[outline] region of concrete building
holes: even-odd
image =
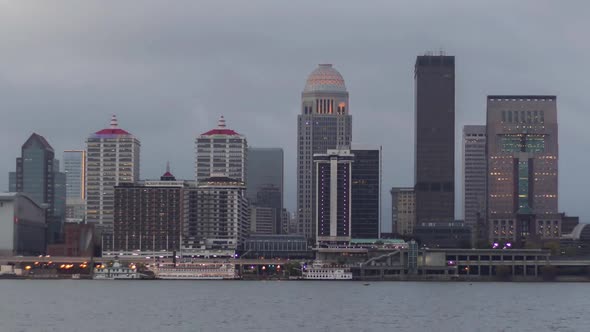
[[[250,227],[249,222],[248,200],[245,195],[245,186],[243,182],[220,175],[213,174],[209,179],[199,182],[196,186],[187,188],[185,194],[185,202],[187,206],[183,231],[183,255],[207,255],[216,251],[216,255],[231,255],[241,248],[244,240],[248,235]]]
[[[64,171],[66,178],[66,202],[65,221],[78,223],[83,222],[85,218],[86,172],[86,150],[66,150],[63,154],[63,159]]]
[[[349,147],[352,139],[352,118],[349,112],[349,99],[344,80],[340,73],[329,64],[320,64],[308,77],[302,94],[301,113],[298,117],[297,156],[297,208],[296,215],[298,219],[298,232],[306,236],[307,240],[314,240],[316,228],[314,223],[316,219],[314,211],[315,201],[315,178],[313,158],[314,154],[325,154],[328,149],[335,149],[343,147]]]
[[[47,223],[47,242],[51,244],[59,241],[61,237],[63,224],[65,217],[65,175],[59,172],[59,162],[55,157],[54,150],[44,137],[37,134],[33,133],[22,146],[21,151],[21,157],[17,158],[16,163],[16,172],[10,174],[9,181],[9,188],[15,192],[24,193],[29,197],[37,202],[41,206],[46,209],[46,214],[45,219]]]
[[[93,224],[66,223],[64,226],[64,238],[63,243],[48,245],[47,250],[47,254],[51,256],[72,257],[85,257],[98,256],[101,254],[100,249],[100,240],[96,232]]]
[[[248,150],[246,138],[234,131],[226,127],[225,119],[222,115],[218,122],[218,127],[202,134],[195,139],[196,151],[195,177],[198,182],[207,180],[213,174],[222,174],[227,177],[246,183],[247,167],[247,154]]]
[[[259,234],[249,236],[245,241],[245,243],[242,258],[256,258],[260,257],[271,258],[283,258],[287,259],[300,258],[313,258],[313,251],[308,250],[306,238],[302,235],[297,234],[289,235],[282,234],[280,235],[260,235]]]
[[[184,195],[185,181],[176,181],[168,168],[160,180],[146,181],[141,181],[134,183],[120,183],[115,188],[114,230],[113,237],[114,244],[113,251],[126,253],[141,252],[179,251],[181,247],[181,235],[185,209]]]
[[[392,201],[392,232],[401,235],[409,235],[413,234],[415,223],[416,225],[416,214],[415,195],[414,188],[408,187],[395,187],[390,190]]]
[[[139,181],[140,163],[140,141],[131,134],[118,126],[117,118],[113,114],[109,128],[103,129],[89,136],[86,141],[87,160],[86,165],[86,221],[95,225],[98,231],[102,232],[102,244],[103,250],[113,250],[113,245],[112,239],[114,218],[114,205],[115,187],[120,183],[131,183]]]
[[[282,222],[282,216],[284,189],[284,161],[283,163],[284,156],[282,148],[256,148],[248,147],[247,172],[247,186],[246,195],[251,204],[260,207],[269,207],[275,209],[275,219],[273,228],[275,233],[283,233],[281,224]]]
[[[463,129],[463,195],[464,217],[465,223],[473,228],[475,236],[475,230],[481,228],[485,228],[486,206],[487,185],[487,168],[486,145],[486,125],[466,125]]]
[[[352,164],[352,173],[351,234],[352,238],[380,238],[381,202],[381,146],[374,147],[352,144],[351,152],[354,156],[354,161]]]
[[[455,56],[437,55],[417,56],[415,67],[415,176],[416,211],[417,223],[430,223],[435,222],[448,223],[454,221],[455,145]]]
[[[46,213],[44,208],[35,200],[23,193],[0,193],[0,256],[26,255],[32,256],[46,253]]]
[[[329,149],[326,154],[314,154],[314,162],[316,166],[315,175],[316,173],[316,203],[316,246],[345,245],[349,244],[351,239],[351,230],[352,164],[354,157],[349,150],[335,150]]]
[[[276,217],[277,210],[271,207],[267,207],[251,205],[250,208],[250,234],[277,234],[275,227]]]
[[[489,241],[497,242],[515,242],[515,246],[522,246],[528,241],[533,242],[559,239],[561,235],[561,216],[558,212],[558,133],[556,97],[536,95],[497,95],[487,97],[488,206]]]
[[[414,228],[413,235],[416,239],[423,247],[434,248],[472,248],[472,231],[471,227],[462,222],[453,222],[448,224],[438,223],[423,223],[415,225]]]

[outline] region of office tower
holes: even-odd
[[[65,218],[66,222],[80,222],[84,221],[85,213],[85,197],[86,191],[85,187],[86,183],[86,150],[66,150],[63,154],[64,171],[66,178],[66,205]]]
[[[22,146],[21,151],[21,157],[17,158],[16,163],[16,172],[10,175],[10,181],[9,188],[15,192],[24,193],[42,207],[46,208],[47,238],[47,243],[51,244],[60,240],[65,210],[65,178],[64,174],[59,172],[59,161],[55,159],[54,150],[44,137],[37,134],[33,133]]]
[[[313,155],[317,153],[325,154],[327,150],[350,146],[352,131],[352,120],[349,110],[348,94],[343,77],[331,64],[320,64],[308,77],[302,94],[301,113],[298,117],[297,164],[297,208],[296,215],[298,219],[298,232],[304,235],[310,240],[315,240],[315,216],[314,212],[315,200],[315,191]]]
[[[415,67],[415,176],[416,211],[417,223],[448,223],[454,221],[454,155],[455,147],[454,143],[455,127],[455,76],[454,72],[455,62],[454,56],[438,55],[417,56]]]
[[[466,125],[463,129],[463,195],[464,217],[465,224],[472,227],[473,235],[478,239],[483,238],[485,223],[486,212],[487,176],[486,135],[486,125]]]
[[[222,175],[213,174],[210,178],[200,182],[196,186],[187,188],[185,194],[185,201],[187,205],[183,235],[183,255],[208,255],[209,253],[217,255],[234,255],[236,250],[241,248],[244,240],[249,234],[249,220],[248,201],[245,195],[245,186],[243,181],[228,178]]]
[[[409,235],[413,234],[415,223],[416,225],[416,216],[415,195],[414,188],[410,187],[395,187],[390,190],[392,202],[392,232],[401,235]]]
[[[314,154],[313,158],[316,168],[315,174],[316,174],[316,217],[316,246],[337,245],[345,245],[350,243],[351,237],[351,198],[352,194],[351,183],[352,182],[351,167],[354,157],[349,150],[334,150],[330,149],[324,154]]]
[[[115,253],[124,252],[131,254],[135,252],[165,251],[170,255],[175,251],[179,251],[181,246],[181,236],[184,213],[184,195],[185,181],[177,181],[167,168],[166,172],[159,180],[149,180],[132,183],[119,183],[115,188],[115,200],[113,236]]]
[[[271,207],[254,206],[250,206],[250,234],[273,234],[277,233],[276,228],[276,216],[277,210]]]
[[[35,200],[25,193],[9,192],[11,193],[0,193],[0,256],[9,256],[20,255],[33,256],[46,253],[46,210]]]
[[[278,234],[282,233],[282,220],[284,176],[283,169],[283,150],[280,148],[258,148],[248,147],[247,170],[247,184],[246,195],[251,205],[259,207],[269,207],[275,209],[275,221],[273,226],[274,232]]]
[[[351,217],[351,234],[352,238],[376,239],[380,237],[381,204],[381,146],[373,147],[352,144],[351,152],[354,156],[354,160],[352,164],[352,194]]]
[[[226,122],[222,115],[218,122],[218,127],[202,134],[195,139],[196,151],[196,164],[195,170],[196,180],[199,182],[206,180],[213,174],[223,174],[227,177],[244,182],[246,181],[247,142],[245,137],[230,129],[226,128]]]
[[[526,95],[500,95],[487,97],[488,208],[489,239],[494,242],[505,241],[514,241],[516,246],[559,238],[561,234],[561,217],[558,213],[558,130],[556,96]]]
[[[86,176],[86,222],[95,224],[102,233],[102,243],[103,251],[112,250],[112,239],[114,215],[114,187],[122,182],[130,183],[139,181],[140,161],[140,141],[131,134],[118,126],[117,118],[114,114],[111,120],[110,127],[101,130],[89,136],[86,141],[87,149]]]

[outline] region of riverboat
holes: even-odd
[[[156,279],[181,280],[220,280],[237,279],[235,265],[230,263],[165,263],[157,264],[150,268],[154,273]]]
[[[351,270],[347,267],[324,264],[320,262],[316,262],[310,267],[304,268],[302,275],[304,280],[352,280],[353,278]]]
[[[134,268],[126,267],[122,265],[117,261],[115,261],[112,266],[107,266],[103,265],[99,266],[94,269],[93,279],[100,280],[120,280],[141,279],[141,274]]]

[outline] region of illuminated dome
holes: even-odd
[[[346,92],[346,88],[344,80],[341,74],[337,70],[333,68],[331,64],[320,64],[308,77],[305,85],[304,92]]]

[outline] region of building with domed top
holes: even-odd
[[[301,113],[298,117],[297,157],[297,207],[298,233],[305,235],[308,240],[315,240],[315,190],[313,154],[327,154],[327,150],[350,146],[352,133],[352,119],[349,113],[349,97],[342,75],[330,64],[320,64],[308,77],[302,94]]]
[[[111,120],[110,127],[91,134],[86,141],[87,151],[86,174],[86,222],[94,224],[103,234],[102,241],[103,251],[112,249],[113,244],[112,240],[114,216],[114,207],[115,186],[122,182],[132,183],[139,180],[140,160],[140,141],[129,132],[119,128],[117,119],[114,114]]]

